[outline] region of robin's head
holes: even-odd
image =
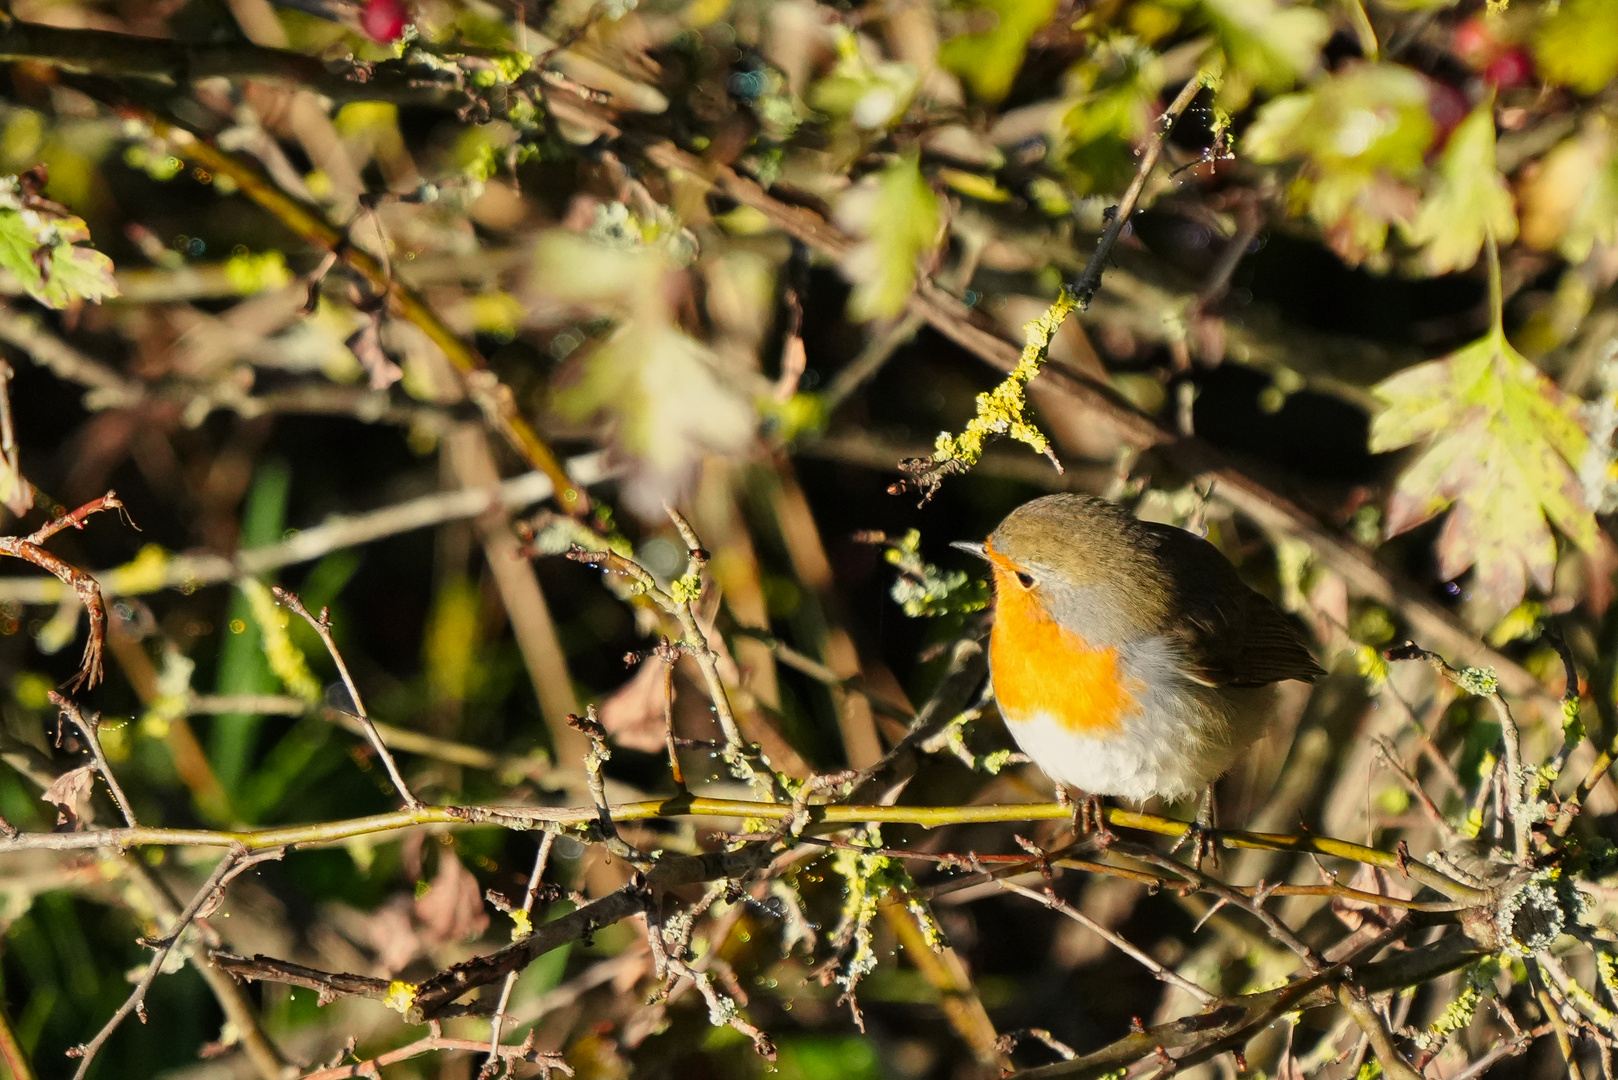
[[[1120,507],[1097,497],[1077,494],[1055,494],[1034,500],[1013,511],[983,544],[957,544],[985,558],[991,564],[999,610],[1004,613],[1014,610],[1043,613],[1094,642],[1126,641],[1161,624],[1172,598],[1142,525]]]

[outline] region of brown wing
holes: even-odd
[[[1178,595],[1179,620],[1164,630],[1182,641],[1193,677],[1209,685],[1238,687],[1263,685],[1290,679],[1312,682],[1324,673],[1293,623],[1268,599],[1248,587],[1221,553],[1210,543],[1184,530],[1155,523],[1144,523],[1160,564]]]

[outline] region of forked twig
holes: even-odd
[[[344,1080],[379,1077],[381,1068],[430,1053],[445,1051],[477,1052],[487,1046],[480,1041],[443,1035],[439,1023],[431,1022],[430,1034],[416,1041],[366,1060],[334,1065],[304,1074],[298,1080]],[[509,1067],[519,1061],[536,1065],[543,1080],[548,1080],[557,1071],[572,1078],[574,1071],[558,1053],[538,1050],[534,1048],[535,1035],[532,1031],[521,1045],[498,1047],[497,1060]]]
[[[83,1080],[97,1054],[131,1012],[137,1014],[143,1024],[147,1021],[144,1003],[146,993],[162,970],[168,956],[192,922],[216,909],[230,880],[250,866],[261,862],[279,859],[284,855],[284,849],[279,848],[251,853],[238,843],[221,859],[208,879],[178,916],[164,938],[143,943],[155,949],[154,954],[130,995],[92,1040],[68,1050],[68,1056],[81,1059],[73,1080]]]
[[[719,658],[710,645],[692,606],[702,588],[702,574],[709,557],[687,520],[671,506],[664,506],[688,547],[688,572],[666,590],[641,563],[609,549],[592,551],[575,544],[566,557],[629,578],[638,590],[679,623],[683,635],[677,646],[695,659],[701,672],[718,722],[725,739],[723,755],[738,778],[748,781],[762,794],[785,796],[769,763],[756,746],[746,743],[719,670]]]
[[[1501,725],[1505,767],[1504,785],[1505,795],[1501,805],[1502,816],[1510,821],[1513,833],[1513,852],[1518,865],[1525,864],[1529,857],[1529,840],[1531,825],[1524,798],[1524,775],[1519,728],[1509,706],[1500,692],[1498,679],[1492,670],[1474,668],[1456,669],[1442,657],[1407,641],[1404,645],[1386,650],[1385,657],[1391,661],[1419,660],[1426,663],[1463,690],[1489,700]]]

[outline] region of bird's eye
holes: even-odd
[[[1025,571],[1017,571],[1015,574],[1016,579],[1023,588],[1030,589],[1034,586],[1035,580],[1033,576]]]

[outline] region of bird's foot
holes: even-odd
[[[1058,786],[1058,800],[1069,806],[1072,812],[1072,824],[1076,838],[1092,838],[1102,847],[1110,845],[1117,837],[1108,827],[1104,806],[1100,796],[1075,791]]]
[[[1189,842],[1191,846],[1191,864],[1193,869],[1200,872],[1205,861],[1215,868],[1219,867],[1219,832],[1211,824],[1200,821],[1188,822],[1186,829],[1175,842],[1170,850],[1171,855]]]

